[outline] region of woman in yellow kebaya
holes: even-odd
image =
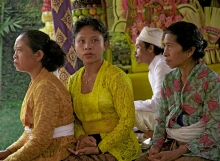
[[[135,112],[133,98],[133,93],[131,81],[127,75],[120,69],[114,66],[103,59],[103,54],[108,45],[108,35],[107,30],[103,24],[97,19],[89,17],[85,17],[75,23],[73,31],[74,44],[75,50],[79,58],[83,61],[84,67],[83,67],[69,78],[68,89],[72,95],[74,111],[76,115],[75,128],[75,135],[78,140],[76,149],[68,149],[74,153],[67,160],[109,160],[130,161],[135,159],[141,152],[140,147],[133,131],[133,128],[135,124]]]

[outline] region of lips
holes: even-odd
[[[171,62],[169,60],[165,60],[167,64],[168,63]]]
[[[13,61],[15,66],[17,64],[19,63],[15,60]]]
[[[85,56],[92,56],[94,54],[90,53],[86,53]]]
[[[92,53],[85,53],[85,55],[92,55]]]

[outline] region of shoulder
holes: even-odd
[[[63,95],[67,96],[68,94],[68,92],[65,86],[64,85],[53,73],[49,72],[47,76],[45,75],[37,82],[36,82],[37,84],[35,89],[34,90],[35,92],[33,93],[38,94],[42,95],[45,94],[48,96],[51,96],[52,97],[56,95],[58,96],[59,95]]]
[[[83,67],[81,68],[69,77],[69,81],[71,82],[80,78],[81,76],[82,71],[83,73],[84,67]]]
[[[178,76],[180,72],[181,71],[177,68],[173,69],[169,72],[167,73],[166,73],[164,77],[165,77],[165,80],[169,79],[170,81],[171,78],[175,78],[178,77]]]
[[[201,64],[200,66],[199,64],[199,71],[197,77],[199,80],[201,78],[215,80],[213,79],[217,79],[218,81],[219,77],[218,73],[217,73],[210,68],[206,65],[205,64]]]
[[[102,71],[101,69],[101,74],[104,82],[106,82],[106,83],[111,85],[112,84],[116,84],[114,83],[118,84],[122,83],[123,84],[126,82],[131,82],[131,81],[127,74],[121,69],[116,66],[113,65],[107,62],[106,62],[102,65],[104,65]]]
[[[113,65],[110,63],[106,61],[104,61],[103,68],[102,72],[103,71],[105,73],[106,77],[110,77],[112,78],[118,76],[118,75],[127,77],[127,74],[121,69],[114,65]]]
[[[49,87],[51,88],[52,87],[57,88],[57,87],[61,88],[65,86],[64,85],[58,77],[57,79],[57,75],[56,77],[51,71],[51,74],[50,72],[46,80],[45,78],[45,82],[42,84],[44,84]]]

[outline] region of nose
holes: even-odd
[[[167,51],[165,47],[164,49],[163,54],[166,58],[167,56]]]
[[[92,44],[88,42],[86,43],[85,44],[85,50],[91,50],[92,49],[91,45]]]
[[[135,55],[137,55],[137,49],[135,49],[134,54]]]
[[[14,59],[18,58],[17,57],[16,53],[14,53],[13,58]]]

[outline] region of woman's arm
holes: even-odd
[[[34,107],[33,111],[34,123],[34,127],[32,131],[32,139],[27,142],[24,146],[14,153],[8,157],[5,161],[25,161],[32,160],[41,154],[47,149],[51,142],[53,138],[54,129],[55,129],[59,115],[60,105],[60,101],[59,94],[56,90],[52,83],[48,83],[40,85],[39,85],[37,89],[36,88],[33,95]]]
[[[75,136],[78,140],[81,135],[85,135],[85,133],[83,129],[81,121],[76,117],[78,116],[75,116],[74,128]]]
[[[166,122],[166,118],[168,111],[168,104],[167,97],[170,95],[167,95],[166,90],[169,90],[169,87],[166,87],[165,83],[166,79],[162,85],[161,90],[161,96],[158,107],[158,114],[156,119],[158,122],[155,126],[153,138],[151,143],[156,145],[161,148],[162,147],[164,142],[165,142],[166,136],[166,126],[165,128]]]
[[[1,150],[0,153],[0,161],[8,157],[11,153],[10,151],[6,149],[7,150]]]
[[[135,112],[133,98],[133,93],[131,81],[128,76],[124,73],[119,73],[109,76],[108,81],[108,87],[107,87],[112,96],[112,101],[119,118],[118,124],[117,125],[112,132],[108,133],[102,141],[98,145],[100,149],[103,153],[108,151],[114,147],[126,137],[128,137],[133,128],[135,124]]]
[[[201,116],[204,122],[205,129],[204,133],[197,138],[193,140],[190,141],[187,148],[191,151],[191,155],[195,155],[198,156],[212,160],[219,160],[220,158],[220,146],[219,148],[220,138],[219,136],[220,132],[219,130],[220,126],[220,76],[216,77],[216,75],[210,75],[212,76],[207,76],[208,84],[204,87],[208,87],[207,88],[205,93],[198,93],[201,95],[205,95],[205,98],[203,104],[203,112],[202,116]],[[203,81],[203,84],[205,84],[205,81]]]
[[[79,138],[80,136],[81,135],[85,135],[84,129],[83,129],[81,121],[78,119],[76,115],[73,116],[75,116],[74,127],[74,133],[76,134],[74,134],[77,140]],[[71,95],[72,99],[73,102],[73,93],[75,92],[76,88],[77,88],[75,82],[74,84],[74,79],[76,79],[75,77],[79,76],[77,75],[73,74],[75,75],[70,76],[69,80],[68,81],[67,89]]]
[[[15,152],[22,147],[25,143],[27,139],[28,135],[27,134],[25,130],[18,140],[8,147],[6,148],[9,152],[10,151],[11,154]]]
[[[187,145],[181,145],[178,149],[171,151],[162,151],[158,153],[158,148],[156,148],[155,152],[153,151],[152,153],[151,151],[154,150],[154,147],[152,148],[151,146],[151,150],[149,155],[148,159],[151,160],[169,161],[172,161],[177,159],[183,155],[184,154],[188,153],[189,151],[186,146]],[[156,145],[152,145],[154,146]]]

